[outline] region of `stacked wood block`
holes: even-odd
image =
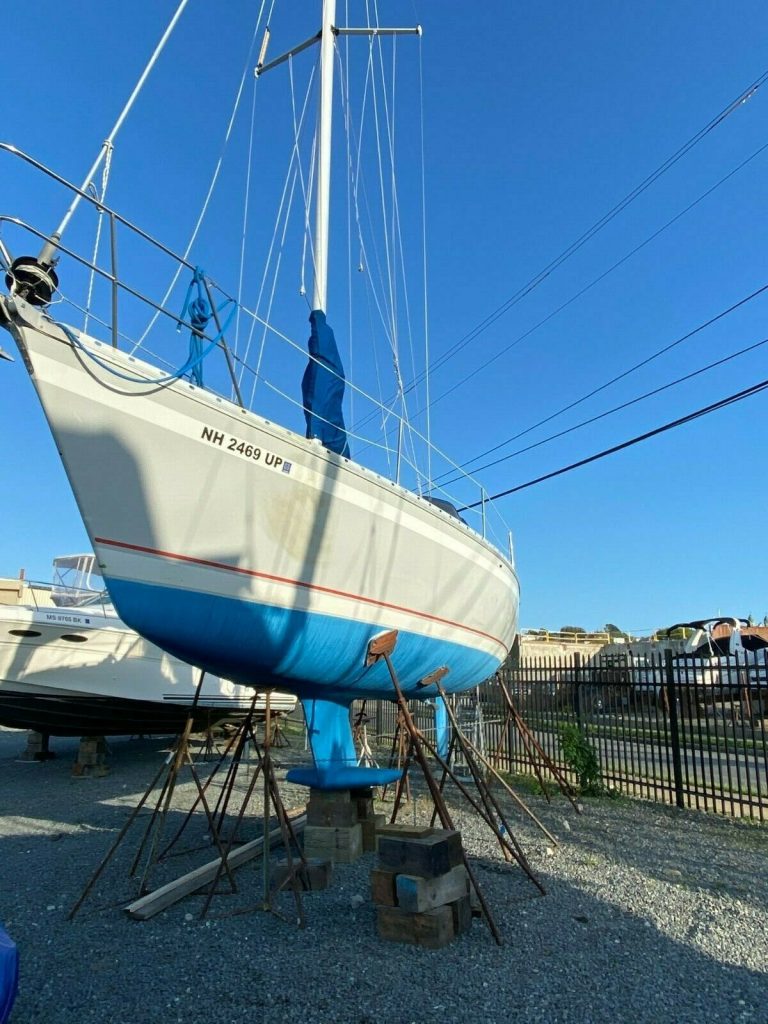
[[[332,791],[310,790],[310,797],[307,809],[307,824],[304,831],[304,847],[305,855],[334,861],[338,863],[350,863],[358,859],[363,853],[375,850],[377,825],[384,824],[384,815],[375,815],[372,789],[363,789]]]
[[[372,788],[351,789],[351,797],[356,802],[357,810],[357,821],[361,824],[363,847],[363,852],[374,852],[376,848],[376,839],[378,830],[386,823],[386,816],[382,814],[375,814]]]
[[[357,803],[353,800],[349,790],[335,791],[324,791],[311,789],[307,812],[307,824],[304,831],[304,851],[306,856],[329,860],[339,863],[352,863],[363,854],[362,829],[357,819]]]
[[[83,736],[80,741],[77,757],[73,765],[72,776],[103,776],[109,773],[109,767],[107,763],[107,745],[104,736]]]
[[[55,756],[49,749],[49,738],[47,734],[42,734],[35,731],[30,731],[27,735],[27,745],[25,750],[19,759],[23,761],[41,761],[54,758]]]
[[[439,949],[470,929],[472,920],[469,880],[464,865],[460,832],[456,831],[393,825],[380,828],[378,838],[378,865],[371,874],[372,899],[377,906],[377,927],[380,938]]]

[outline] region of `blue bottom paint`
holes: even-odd
[[[447,709],[444,699],[438,696],[435,700],[435,717],[436,749],[439,756],[445,760],[448,755],[450,739],[450,729]]]
[[[292,769],[288,780],[319,789],[334,790],[390,784],[400,777],[400,770],[358,767],[349,717],[349,705],[357,698],[394,699],[394,689],[385,661],[365,666],[369,641],[387,627],[170,588],[107,578],[107,584],[118,614],[129,626],[174,656],[241,684],[284,689],[299,695],[304,705],[315,767]],[[404,695],[421,699],[436,697],[435,686],[418,688],[419,679],[445,664],[450,670],[441,683],[448,692],[466,689],[489,677],[498,667],[499,659],[462,645],[399,630],[393,660]],[[444,702],[437,698],[436,717],[438,748],[445,757],[448,745],[448,722]]]
[[[18,991],[19,973],[19,956],[17,946],[0,925],[0,1024],[4,1024],[8,1020]]]
[[[107,578],[108,589],[120,617],[132,628],[173,655],[237,683],[285,689],[304,699],[319,698],[348,703],[357,698],[393,699],[393,687],[384,661],[366,668],[365,659],[369,641],[389,627],[172,588]],[[493,675],[500,663],[498,658],[467,646],[400,630],[393,659],[402,689],[409,697],[428,698],[437,695],[434,687],[417,688],[420,679],[443,664],[451,670],[441,682],[447,692],[462,691]]]
[[[308,737],[314,760],[314,768],[293,768],[286,775],[288,781],[324,790],[338,790],[387,785],[397,780],[401,774],[401,770],[359,766],[352,735],[349,705],[323,700],[304,700],[303,704]]]

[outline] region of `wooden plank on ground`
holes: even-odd
[[[186,896],[197,891],[214,880],[221,862],[221,858],[217,858],[144,896],[125,907],[126,912],[135,920],[145,920],[160,912]],[[230,869],[235,869],[260,854],[263,849],[264,841],[262,837],[231,851],[227,860]],[[306,813],[289,817],[295,833],[300,833],[306,825]],[[269,833],[270,847],[281,840],[281,829],[277,827]]]

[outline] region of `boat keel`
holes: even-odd
[[[387,785],[396,781],[401,776],[401,769],[366,767],[358,764],[358,756],[353,742],[349,705],[321,699],[307,699],[302,701],[310,746],[313,754],[314,768],[293,768],[286,774],[287,781],[316,789],[330,791]]]

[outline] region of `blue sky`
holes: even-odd
[[[768,68],[764,47],[768,10],[763,3],[692,2],[486,3],[388,4],[383,22],[424,25],[423,43],[404,39],[397,45],[406,85],[417,81],[419,44],[423,58],[430,342],[435,359],[463,339],[620,201]],[[460,463],[525,430],[768,283],[765,237],[768,83],[550,276],[432,374],[432,411],[434,440]],[[608,459],[503,499],[498,507],[513,530],[522,590],[521,625],[600,627],[606,620],[636,631],[710,614],[768,614],[764,521],[768,478],[762,464],[768,396],[760,395]],[[176,5],[165,0],[119,5],[76,1],[50,7],[31,29],[25,10],[11,6],[4,19],[4,137],[79,184]],[[226,8],[193,0],[118,141],[109,198],[119,211],[182,250],[212,173],[247,52],[258,4],[234,0]],[[63,471],[23,364],[0,363],[0,481],[3,497],[0,574],[46,578],[53,556],[81,549],[88,544]],[[768,377],[767,345],[680,386],[485,471],[481,480],[492,494],[627,439]],[[768,292],[595,397],[496,453],[501,456],[768,337]],[[217,196],[193,256],[219,281],[235,284],[251,81]],[[25,217],[50,231],[63,213],[59,198],[1,155],[0,212]],[[318,24],[314,4],[277,4],[271,55],[312,34]],[[281,134],[260,92],[254,183],[258,197],[274,188],[268,153]],[[298,266],[292,266],[292,292],[280,298],[279,317],[299,337],[305,329],[306,306],[295,294]],[[570,300],[716,185],[715,190],[578,298]],[[404,191],[420,192],[418,162],[407,160],[399,175]],[[401,99],[403,136],[413,146],[407,115],[414,99]],[[367,381],[372,371],[362,355],[354,364]],[[331,302],[340,290],[340,272],[331,281]]]

